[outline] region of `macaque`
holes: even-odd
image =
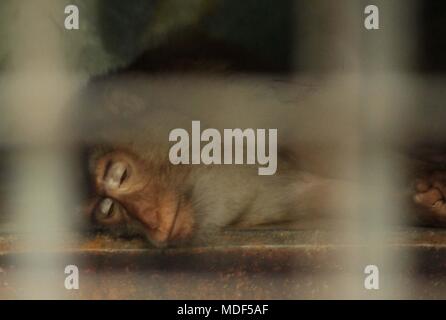
[[[92,192],[83,212],[95,223],[120,232],[143,235],[156,246],[177,245],[204,238],[223,228],[245,228],[324,217],[336,218],[349,215],[357,208],[356,199],[348,194],[357,188],[355,160],[358,132],[358,114],[355,108],[357,87],[356,81],[347,78],[319,79],[287,79],[283,80],[242,76],[212,76],[200,74],[180,74],[152,75],[133,73],[124,73],[92,81],[83,94],[80,131],[90,148],[88,163]],[[204,128],[276,128],[278,132],[278,156],[277,173],[269,176],[258,175],[257,166],[247,165],[174,165],[169,160],[169,132],[176,128],[189,128],[193,120],[199,120]],[[408,201],[416,204],[434,221],[442,221],[446,216],[444,175],[434,174],[415,182],[416,190],[404,194]]]

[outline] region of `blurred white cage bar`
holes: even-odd
[[[336,101],[345,101],[345,111],[360,114],[360,123],[355,127],[357,131],[342,131],[336,139],[345,139],[345,143],[341,143],[339,167],[359,182],[352,187],[346,199],[358,199],[359,208],[347,202],[339,211],[354,209],[352,215],[359,216],[354,222],[340,225],[335,234],[340,249],[335,251],[339,256],[324,262],[342,266],[338,271],[320,275],[329,283],[335,283],[328,292],[302,294],[301,290],[312,290],[311,285],[294,288],[296,297],[333,298],[410,298],[410,284],[402,283],[398,276],[411,260],[392,246],[389,235],[402,220],[401,208],[392,196],[397,193],[402,174],[401,165],[390,153],[389,131],[399,136],[402,124],[412,111],[406,108],[405,99],[411,98],[406,89],[411,85],[405,67],[411,63],[413,21],[401,20],[399,13],[417,9],[406,1],[372,1],[381,11],[380,31],[365,31],[363,24],[365,7],[370,3],[356,0],[336,1],[296,1],[297,40],[303,50],[297,53],[305,71],[305,66],[319,65],[321,73],[333,73],[333,87],[340,86],[339,95]],[[63,266],[81,263],[63,249],[70,241],[69,236],[75,231],[67,209],[77,199],[71,162],[70,136],[65,135],[70,124],[65,122],[69,111],[66,103],[81,83],[77,75],[69,73],[63,53],[60,31],[51,18],[54,12],[64,12],[61,2],[49,0],[20,0],[15,3],[17,14],[8,21],[10,43],[13,48],[12,62],[2,77],[1,92],[5,92],[6,104],[2,106],[2,114],[8,121],[10,130],[1,141],[12,145],[14,152],[11,163],[13,191],[8,198],[9,208],[16,220],[18,234],[22,235],[22,254],[10,255],[17,260],[10,262],[17,266],[20,291],[11,293],[12,298],[62,298],[68,295],[63,285],[64,275]],[[364,270],[367,265],[377,265],[380,271],[380,290],[364,290]],[[335,65],[324,65],[323,61],[335,55]],[[120,281],[120,274],[115,272],[107,275]],[[205,274],[206,281],[213,282],[212,274]],[[190,279],[182,282],[190,285],[197,278]],[[324,50],[319,50],[320,43],[324,43]],[[152,296],[141,293],[138,297]],[[398,69],[393,67],[397,61]]]
[[[73,173],[70,137],[70,124],[66,121],[68,101],[80,82],[67,72],[67,67],[62,50],[62,35],[51,17],[64,10],[61,1],[47,0],[28,1],[22,0],[9,3],[11,15],[7,25],[12,58],[3,77],[3,84],[6,88],[6,104],[1,112],[7,116],[9,131],[2,141],[9,143],[12,151],[10,166],[12,187],[7,199],[8,203],[7,207],[15,219],[15,230],[20,237],[20,249],[24,254],[18,254],[13,262],[17,269],[17,298],[48,299],[63,298],[66,291],[63,285],[63,265],[70,264],[70,254],[60,254],[72,232],[73,221],[67,209],[75,204],[76,194],[74,187],[75,177]]]
[[[341,130],[341,135],[335,138],[345,141],[345,149],[339,149],[342,167],[345,176],[353,177],[358,183],[351,186],[344,198],[348,201],[359,201],[355,203],[345,203],[345,207],[340,206],[339,211],[352,210],[351,215],[357,217],[354,222],[341,225],[337,237],[341,239],[343,249],[333,263],[343,265],[337,274],[332,274],[337,284],[331,294],[331,298],[360,298],[368,299],[391,298],[407,298],[410,291],[402,287],[398,274],[408,267],[403,263],[408,260],[400,256],[401,251],[396,251],[390,244],[390,233],[403,222],[401,202],[395,197],[402,183],[403,164],[399,162],[390,146],[389,133],[401,134],[402,121],[410,115],[404,100],[410,98],[407,94],[407,74],[405,67],[410,64],[411,40],[413,21],[401,19],[400,12],[406,13],[414,9],[410,3],[399,1],[374,1],[380,12],[380,30],[366,30],[364,26],[365,8],[371,3],[364,1],[313,1],[310,5],[305,3],[308,11],[298,12],[298,19],[301,23],[296,41],[302,41],[301,35],[305,36],[302,47],[304,52],[303,66],[319,65],[322,73],[331,72],[340,76],[341,81],[346,81],[346,90],[338,92],[345,100],[344,105],[333,105],[342,112],[352,112],[358,115],[356,128],[350,132]],[[365,270],[368,265],[377,266],[380,272],[380,290],[366,290],[364,286]],[[335,61],[334,65],[324,64],[324,61]],[[395,140],[403,138],[392,135]],[[330,49],[324,47],[328,42]]]
[[[412,2],[392,1],[373,2],[380,11],[380,30],[367,30],[361,28],[359,43],[360,52],[359,85],[361,135],[359,149],[360,187],[356,190],[359,199],[358,218],[359,223],[354,228],[345,231],[352,237],[352,243],[357,243],[362,246],[353,246],[345,258],[352,262],[351,269],[363,273],[351,276],[349,284],[344,287],[347,298],[372,298],[376,299],[401,298],[409,298],[410,289],[399,276],[403,270],[407,270],[409,261],[402,250],[394,250],[390,234],[406,223],[404,202],[397,195],[401,192],[405,171],[405,166],[396,155],[394,148],[394,141],[403,140],[401,128],[405,125],[403,114],[410,118],[409,102],[412,97],[407,91],[409,83],[408,73],[413,45],[411,41],[413,16],[410,12],[415,9]],[[364,290],[365,271],[367,265],[378,266],[380,274],[379,291]],[[363,11],[368,5],[368,1],[362,1],[359,10]]]

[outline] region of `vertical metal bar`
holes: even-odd
[[[407,293],[399,276],[407,263],[406,257],[400,248],[392,246],[391,235],[403,223],[401,190],[403,175],[403,165],[395,155],[394,142],[400,138],[404,119],[401,115],[405,110],[404,99],[407,99],[407,67],[410,62],[411,45],[408,38],[412,34],[410,28],[411,4],[407,1],[374,1],[380,12],[380,30],[366,30],[363,25],[357,26],[363,30],[361,34],[360,105],[361,120],[360,175],[358,222],[355,229],[349,230],[353,244],[349,253],[353,273],[346,297],[370,299],[381,298],[407,298]],[[379,271],[379,289],[367,289],[364,282],[367,276],[364,269],[369,265],[377,266]],[[362,12],[369,5],[368,1],[362,1]],[[358,272],[358,277],[354,276],[354,272]]]
[[[15,18],[7,23],[12,35],[9,39],[10,57],[5,74],[6,98],[6,113],[11,121],[10,125],[11,131],[7,138],[13,152],[12,171],[13,192],[9,195],[9,203],[17,224],[21,241],[20,250],[16,256],[18,290],[16,298],[61,298],[65,295],[64,281],[64,265],[72,263],[67,255],[63,256],[58,253],[67,240],[71,224],[68,208],[77,195],[72,184],[73,179],[69,144],[67,135],[69,124],[67,120],[68,99],[78,84],[67,72],[62,49],[63,35],[51,18],[54,11],[63,17],[64,12],[60,2],[52,0],[25,1],[21,0],[9,3]]]
[[[337,177],[346,181],[342,190],[338,190],[338,208],[334,208],[334,225],[330,226],[334,233],[333,240],[336,245],[349,244],[353,241],[351,235],[355,229],[350,222],[346,224],[340,222],[357,215],[358,182],[359,141],[361,132],[358,128],[357,119],[359,104],[360,76],[359,31],[358,23],[362,17],[359,2],[354,0],[330,1],[304,1],[299,1],[297,22],[299,23],[296,41],[298,45],[298,70],[311,76],[315,75],[323,79],[322,87],[318,88],[318,93],[322,98],[318,105],[321,110],[326,110],[327,114],[319,115],[334,120],[327,124],[322,118],[316,131],[325,132],[330,125],[330,136],[322,135],[318,137],[319,133],[315,131],[313,139],[321,139],[326,141],[310,141],[332,148],[334,153],[332,157],[326,157],[323,161],[328,161],[334,170]],[[351,268],[351,260],[354,255],[348,250],[342,250],[329,262],[330,266],[324,266],[325,273],[319,275],[330,288],[327,296],[319,297],[338,299],[352,296],[351,288],[359,279],[352,280],[351,273],[345,271]],[[327,220],[326,223],[333,223],[333,220]],[[321,155],[326,152],[322,148]]]
[[[298,12],[299,30],[296,41],[299,47],[298,70],[321,74],[325,77],[332,78],[331,88],[320,88],[328,92],[334,89],[335,95],[327,95],[338,98],[326,100],[336,111],[345,114],[340,117],[357,122],[356,130],[349,131],[339,128],[339,135],[334,138],[345,141],[344,148],[339,148],[342,176],[353,177],[356,181],[343,191],[343,202],[338,209],[339,214],[347,212],[355,218],[337,227],[337,243],[345,245],[334,263],[338,265],[340,271],[327,276],[334,285],[331,298],[378,298],[403,297],[405,290],[401,286],[398,276],[406,258],[390,244],[390,235],[395,226],[402,223],[400,190],[402,166],[390,147],[402,132],[401,114],[405,106],[404,101],[411,98],[402,94],[407,87],[406,68],[411,61],[410,24],[412,4],[405,1],[374,1],[380,12],[380,30],[366,30],[364,26],[365,9],[369,1],[321,1],[301,2],[304,10]],[[380,290],[367,290],[364,285],[365,269],[369,265],[376,265],[380,273]],[[346,116],[351,111],[352,117]]]

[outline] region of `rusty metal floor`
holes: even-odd
[[[50,276],[62,286],[64,277],[64,265],[75,263],[80,269],[80,289],[65,292],[61,298],[85,299],[280,299],[373,298],[378,297],[376,293],[363,291],[363,270],[352,270],[350,264],[345,259],[345,252],[355,246],[361,251],[367,250],[367,245],[346,244],[331,230],[252,230],[248,231],[229,231],[217,236],[209,244],[183,248],[155,249],[138,239],[129,240],[113,239],[104,235],[92,235],[76,241],[57,252],[39,252],[40,257],[50,254],[60,255],[60,269]],[[392,233],[387,248],[403,257],[407,266],[402,272],[386,275],[393,280],[397,279],[401,286],[399,293],[393,293],[392,288],[386,287],[385,274],[381,282],[380,292],[388,290],[388,298],[446,298],[446,229],[403,228]],[[16,275],[29,252],[20,246],[17,236],[5,235],[0,237],[0,299],[23,298],[23,292]],[[345,278],[356,284],[354,290],[358,295],[341,295]],[[46,266],[35,266],[35,275]]]

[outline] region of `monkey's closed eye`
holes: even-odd
[[[124,209],[119,203],[114,200],[109,198],[104,198],[106,199],[101,200],[98,204],[94,210],[94,219],[98,222],[102,224],[116,224],[122,221],[124,214]]]
[[[109,188],[116,189],[118,188],[125,182],[129,175],[129,169],[128,165],[124,162],[119,161],[115,162],[111,161],[107,163],[106,168],[104,174],[104,179],[106,184]]]

